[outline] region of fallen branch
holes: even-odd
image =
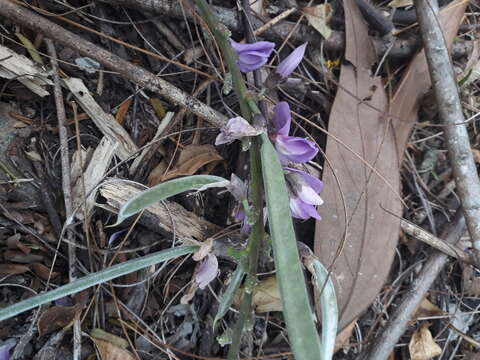
[[[406,329],[411,318],[445,264],[449,256],[432,249],[429,257],[425,264],[422,268],[411,288],[404,297],[387,324],[383,330],[378,332],[380,334],[371,345],[370,349],[364,359],[373,360],[387,360],[392,352],[394,347]],[[460,208],[456,213],[455,218],[445,231],[443,231],[440,237],[450,244],[456,244],[460,239],[466,230],[466,226],[463,214]]]
[[[480,263],[480,182],[472,152],[468,133],[459,97],[456,78],[454,74],[451,62],[439,22],[439,12],[437,0],[415,0],[414,2],[421,32],[430,75],[438,106],[440,118],[445,127],[444,132],[445,141],[448,149],[449,160],[452,167],[458,193],[462,206],[467,226],[472,242],[477,264]]]
[[[106,67],[116,72],[140,86],[158,94],[166,98],[176,104],[186,107],[192,112],[217,127],[221,127],[227,120],[225,116],[173,85],[142,68],[122,59],[118,56],[102,48],[101,48],[45,18],[9,0],[0,0],[0,14],[8,18],[12,21],[37,31],[52,39],[68,47],[76,50],[83,55],[91,58],[97,61]]]

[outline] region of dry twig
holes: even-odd
[[[444,132],[450,163],[452,167],[457,189],[462,205],[468,230],[471,237],[477,263],[480,263],[480,182],[472,152],[458,91],[457,84],[441,27],[439,21],[439,12],[437,0],[415,0],[415,5],[431,79],[437,102],[440,118],[445,127]]]
[[[370,360],[384,360],[388,359],[396,343],[405,331],[412,316],[447,261],[448,256],[444,254],[432,249],[429,257],[419,274],[417,275],[416,280],[411,288],[404,297],[386,326],[383,331],[379,331],[379,335],[371,345],[370,350],[364,358]],[[440,237],[450,244],[456,244],[460,239],[466,229],[465,221],[462,213],[462,209],[458,209],[456,213],[455,217],[451,224],[442,233]]]

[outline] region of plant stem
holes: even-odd
[[[237,359],[240,350],[241,338],[247,317],[251,315],[252,311],[252,293],[256,278],[259,254],[260,244],[265,237],[265,231],[263,221],[263,187],[262,170],[260,156],[260,138],[254,138],[249,152],[250,160],[250,195],[253,207],[253,213],[255,217],[255,221],[250,235],[247,247],[248,255],[248,266],[245,290],[240,310],[240,315],[234,329],[232,344],[229,350],[228,359]],[[221,24],[216,19],[205,0],[195,0],[203,18],[206,22],[213,34],[222,52],[229,71],[232,75],[233,87],[239,100],[242,115],[247,121],[252,122],[252,113],[260,113],[260,112],[255,102],[248,98],[247,88],[245,84],[244,79],[237,65],[237,61],[227,36],[228,30]]]

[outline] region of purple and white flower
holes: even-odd
[[[304,56],[307,44],[308,43],[304,43],[304,44],[300,46],[295,49],[282,61],[280,63],[276,68],[275,72],[283,79],[285,79],[295,70],[302,60]]]
[[[293,217],[301,219],[307,219],[311,217],[318,219],[322,219],[321,218],[317,211],[315,206],[323,204],[322,198],[318,194],[323,190],[323,182],[315,177],[303,171],[286,167],[284,168],[290,196],[290,208]]]
[[[233,196],[237,202],[237,203],[233,211],[233,215],[236,221],[242,223],[241,232],[245,234],[249,232],[251,227],[248,223],[248,221],[244,207],[244,203],[248,198],[248,188],[246,183],[242,181],[239,177],[232,173],[230,183],[227,187],[228,190]]]
[[[315,144],[315,143],[304,138],[288,136],[290,130],[291,120],[291,115],[289,106],[287,102],[280,102],[275,106],[272,121],[274,129],[270,134],[270,138],[274,144],[280,160],[282,164],[286,164],[289,162],[303,163],[309,161],[316,156],[318,149]]]
[[[249,136],[255,136],[260,134],[263,130],[257,129],[248,123],[244,118],[240,117],[231,118],[227,123],[221,130],[215,141],[215,145],[229,144],[235,140],[238,140],[244,137]]]
[[[216,278],[218,270],[218,262],[217,258],[214,254],[210,254],[204,258],[199,265],[196,272],[195,279],[200,289],[204,289],[208,284]]]
[[[11,358],[10,350],[16,345],[16,340],[12,339],[7,340],[7,341],[0,345],[0,360],[10,360]]]
[[[271,42],[263,41],[247,44],[238,43],[230,39],[231,46],[236,53],[238,58],[237,60],[237,64],[240,70],[245,73],[258,69],[266,63],[275,45],[275,44]]]

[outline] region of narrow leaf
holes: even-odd
[[[321,359],[331,359],[334,353],[336,337],[338,328],[338,312],[337,301],[333,282],[327,270],[315,256],[312,256],[308,258],[306,265],[312,274],[314,279],[314,284],[319,294],[320,305],[322,321],[321,347],[322,355]]]
[[[0,321],[13,317],[21,313],[47,303],[76,293],[91,287],[122,276],[149,266],[188,254],[192,253],[198,249],[198,246],[182,246],[161,251],[142,257],[124,262],[94,273],[92,273],[80,279],[57,288],[19,302],[0,310]]]
[[[220,302],[218,310],[213,323],[213,327],[215,330],[216,323],[225,316],[233,301],[234,296],[240,285],[243,278],[244,278],[245,272],[244,266],[240,263],[233,274],[230,282],[227,287],[223,296]]]
[[[198,190],[205,186],[221,182],[228,181],[225,179],[220,177],[207,175],[197,175],[193,176],[185,177],[164,182],[138,194],[123,205],[119,212],[116,225],[120,224],[125,219],[141,211],[149,206],[167,198],[189,190]]]
[[[286,323],[291,346],[296,358],[304,360],[311,359],[321,359],[320,340],[314,322],[314,315],[309,301],[308,294],[301,266],[289,205],[289,200],[283,171],[274,148],[267,136],[262,133],[261,157],[270,232],[273,248],[277,275],[283,307],[283,312]]]

